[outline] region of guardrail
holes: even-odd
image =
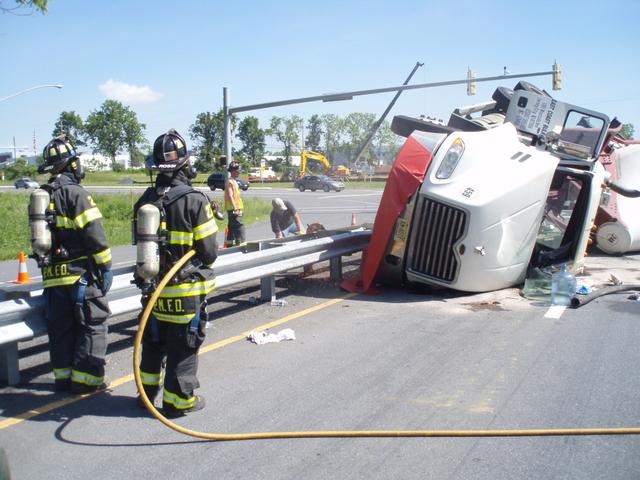
[[[332,279],[340,278],[342,271],[342,257],[362,250],[369,242],[371,230],[366,227],[353,227],[349,229],[333,230],[299,236],[250,242],[245,246],[220,250],[218,258],[214,264],[218,289],[260,279],[261,283],[261,299],[266,300],[275,298],[275,274],[326,260],[330,260],[330,274]],[[18,342],[30,340],[46,333],[46,323],[44,317],[44,305],[41,282],[35,284],[8,286],[0,288],[0,339],[0,379],[5,380],[10,386],[20,382],[18,351]],[[135,264],[114,269],[114,279],[112,287],[107,296],[113,317],[138,311],[140,307],[140,292],[132,283]]]

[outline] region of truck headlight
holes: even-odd
[[[465,146],[461,138],[457,138],[450,147],[444,157],[436,173],[436,179],[446,179],[451,176],[464,152]]]

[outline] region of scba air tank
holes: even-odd
[[[31,240],[32,250],[35,255],[44,256],[50,252],[52,244],[52,240],[51,231],[46,216],[46,212],[50,202],[50,197],[48,192],[42,189],[37,189],[30,195],[29,212],[29,220],[31,232]]]
[[[159,241],[159,232],[161,216],[158,208],[150,203],[139,207],[137,214],[137,226],[136,230],[137,242],[137,252],[136,271],[138,276],[148,281],[153,279],[158,275],[160,268]]]

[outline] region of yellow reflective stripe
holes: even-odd
[[[231,242],[229,242],[229,246],[232,247],[244,246],[247,245],[247,242],[239,242],[235,240]]]
[[[110,248],[108,248],[100,252],[93,254],[93,257],[96,264],[103,264],[108,262],[112,260],[112,256]]]
[[[177,409],[182,409],[180,410],[188,409],[193,407],[196,401],[195,395],[188,399],[185,399],[165,389],[163,391],[163,403],[167,403],[173,405]]]
[[[188,324],[195,315],[195,313],[183,315],[162,314],[154,310],[153,314],[159,321],[163,321],[171,323],[180,324]]]
[[[54,373],[54,378],[57,380],[65,380],[70,378],[71,376],[71,368],[69,367],[67,368],[63,368],[55,369],[55,367],[53,371]]]
[[[43,287],[45,288],[61,286],[71,285],[77,282],[82,275],[76,275],[72,276],[64,277],[48,279],[43,282]]]
[[[168,240],[170,244],[187,245],[191,246],[193,242],[193,234],[190,232],[173,231],[169,231],[168,234],[169,238]]]
[[[105,377],[98,377],[85,372],[83,372],[76,370],[72,370],[71,379],[73,382],[80,383],[90,386],[96,386],[100,385],[103,381]]]
[[[75,225],[72,219],[64,216],[56,215],[56,227],[59,228],[75,229]]]
[[[193,296],[200,295],[206,295],[213,291],[216,285],[216,279],[212,279],[204,281],[189,283],[184,283],[165,287],[159,297],[160,298],[172,298]]]
[[[82,229],[85,226],[92,221],[102,218],[102,215],[97,207],[93,207],[86,210],[81,214],[77,216],[74,220],[74,222],[78,229]]]
[[[163,379],[163,373],[154,374],[140,371],[141,376],[141,380],[144,385],[153,386],[158,386],[162,383]]]
[[[196,241],[216,233],[218,230],[217,224],[213,218],[203,224],[196,227],[193,230],[194,237]]]

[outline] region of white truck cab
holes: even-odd
[[[498,89],[492,102],[455,110],[447,125],[405,117],[395,117],[392,126],[396,133],[409,136],[421,143],[433,156],[421,186],[412,196],[397,221],[376,278],[384,283],[414,282],[472,292],[489,291],[513,286],[523,282],[529,269],[567,263],[574,271],[582,266],[590,232],[600,200],[605,172],[597,157],[602,148],[610,121],[606,115],[558,101],[526,82],[520,82],[514,90]]]

